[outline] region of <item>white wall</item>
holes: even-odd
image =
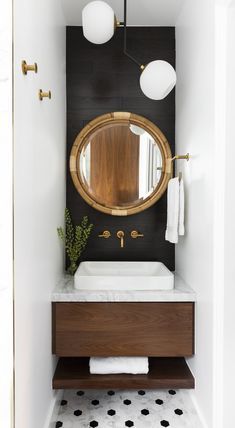
[[[234,258],[235,220],[235,203],[234,180],[235,142],[234,111],[235,85],[234,77],[235,75],[235,52],[234,48],[235,32],[235,1],[231,1],[231,6],[227,9],[225,26],[227,27],[226,38],[226,45],[225,49],[227,54],[226,63],[227,67],[226,74],[226,103],[225,108],[226,114],[225,155],[226,166],[225,171],[225,190],[224,213],[224,293],[224,339],[222,344],[224,352],[223,357],[224,361],[223,368],[223,419],[222,423],[224,427],[230,426],[234,418],[234,395],[235,373],[234,363],[235,359],[235,313],[234,309],[235,293],[235,265]]]
[[[176,152],[182,154],[189,152],[192,159],[187,163],[183,161],[178,163],[178,168],[182,171],[185,182],[186,196],[186,235],[176,247],[176,270],[183,278],[197,293],[198,302],[196,312],[196,356],[188,361],[196,379],[195,397],[201,413],[209,428],[212,427],[213,358],[213,200],[214,184],[213,179],[214,135],[214,0],[185,0],[184,5],[178,18],[176,26],[177,77],[176,102]]]
[[[12,4],[7,0],[0,2],[0,105],[0,208],[0,283],[0,427],[9,428],[12,426],[12,406],[13,372],[13,243],[12,239],[13,223],[12,182],[12,160],[13,156],[12,149]]]
[[[128,0],[127,5],[128,24],[136,26],[138,25],[143,26],[174,26],[175,24],[176,17],[184,0]],[[90,0],[61,0],[66,18],[67,25],[82,25],[82,15],[81,13],[83,8]],[[105,0],[113,9],[119,21],[123,21],[124,2],[119,0]]]
[[[63,263],[63,252],[57,237],[56,227],[62,224],[65,204],[65,122],[66,118],[65,107],[65,26],[60,4],[57,0],[42,0],[38,1],[24,0],[15,0],[14,5],[15,105],[14,143],[15,169],[14,181],[15,203],[14,211],[15,225],[15,353],[16,378],[15,383],[16,407],[16,428],[43,428],[50,414],[54,398],[51,383],[55,362],[51,354],[51,306],[50,302],[51,292],[62,273]],[[21,71],[21,63],[23,59],[29,63],[38,62],[38,74],[30,73],[25,77]],[[38,89],[52,90],[52,99],[40,102],[38,98]]]

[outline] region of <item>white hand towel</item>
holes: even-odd
[[[147,374],[149,370],[148,357],[91,357],[89,362],[90,370],[90,374]]]
[[[182,177],[179,183],[179,219],[178,232],[180,236],[183,236],[185,232],[184,223],[184,185]]]
[[[169,180],[167,194],[167,226],[165,235],[165,239],[172,243],[178,243],[178,238],[179,216],[179,181],[178,177]]]

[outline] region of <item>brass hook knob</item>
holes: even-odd
[[[28,71],[34,71],[36,73],[38,72],[38,68],[37,63],[36,63],[29,65],[27,63],[24,59],[21,64],[22,73],[25,75],[27,75]]]
[[[107,230],[106,230],[102,232],[103,233],[98,235],[99,238],[103,238],[108,239],[111,235],[111,233]]]
[[[44,99],[42,98],[47,98],[51,99],[51,91],[45,92],[41,90],[43,89],[40,89],[39,92],[39,100],[41,101]]]
[[[134,230],[132,231],[131,232],[131,237],[134,239],[141,237],[144,237],[144,234],[142,234],[135,230]]]
[[[117,232],[117,236],[120,240],[121,244],[121,248],[125,247],[124,246],[124,234],[125,236],[124,231],[121,231],[121,230]]]

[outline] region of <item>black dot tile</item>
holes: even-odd
[[[183,411],[180,409],[176,409],[174,410],[175,414],[179,415],[179,416],[183,414]]]
[[[168,421],[164,420],[163,420],[160,422],[161,426],[166,427],[168,427],[170,425]]]
[[[80,391],[82,390],[78,391],[77,392],[78,397],[79,396],[83,396],[84,395],[84,391]]]
[[[170,420],[160,419],[168,416],[163,413],[157,421],[156,416],[158,412],[164,409],[164,402],[167,408],[168,397],[171,403],[171,413],[173,418],[177,418],[178,422],[182,420],[187,416],[187,412],[183,406],[176,407],[179,402],[174,404],[176,398],[175,395],[180,396],[180,391],[172,389],[166,390],[163,396],[156,391],[149,395],[149,391],[140,389],[133,392],[126,391],[124,396],[117,391],[106,389],[105,393],[106,399],[106,404],[101,416],[98,416],[101,406],[103,408],[103,401],[99,395],[98,390],[96,395],[87,394],[87,390],[74,390],[77,397],[77,409],[70,406],[70,400],[66,395],[60,402],[61,408],[63,412],[63,423],[60,419],[54,425],[55,428],[63,428],[66,421],[64,418],[67,415],[73,418],[74,423],[80,424],[84,417],[85,427],[96,428],[103,427],[107,424],[114,424],[116,428],[116,418],[122,418],[122,427],[131,428],[136,426],[135,415],[128,412],[138,405],[135,411],[137,419],[139,417],[142,422],[146,421],[145,426],[155,423],[156,428],[171,428],[173,422]],[[148,395],[155,406],[155,412],[148,407],[147,399]],[[84,412],[82,405],[86,404],[88,412]],[[122,410],[116,409],[116,404],[123,406]],[[133,419],[127,419],[128,417]],[[160,396],[161,398],[156,398]]]
[[[128,405],[132,404],[131,403],[131,401],[127,399],[126,398],[123,402],[123,404]]]
[[[134,425],[133,421],[129,420],[125,422],[125,426],[129,427],[133,427]]]
[[[90,427],[94,428],[98,426],[99,425],[98,422],[93,420],[93,421],[90,422]]]

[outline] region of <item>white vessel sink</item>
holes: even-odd
[[[82,262],[76,272],[74,278],[74,286],[76,289],[87,290],[128,290],[132,291],[137,290],[172,290],[174,287],[174,275],[162,262],[116,262]]]

